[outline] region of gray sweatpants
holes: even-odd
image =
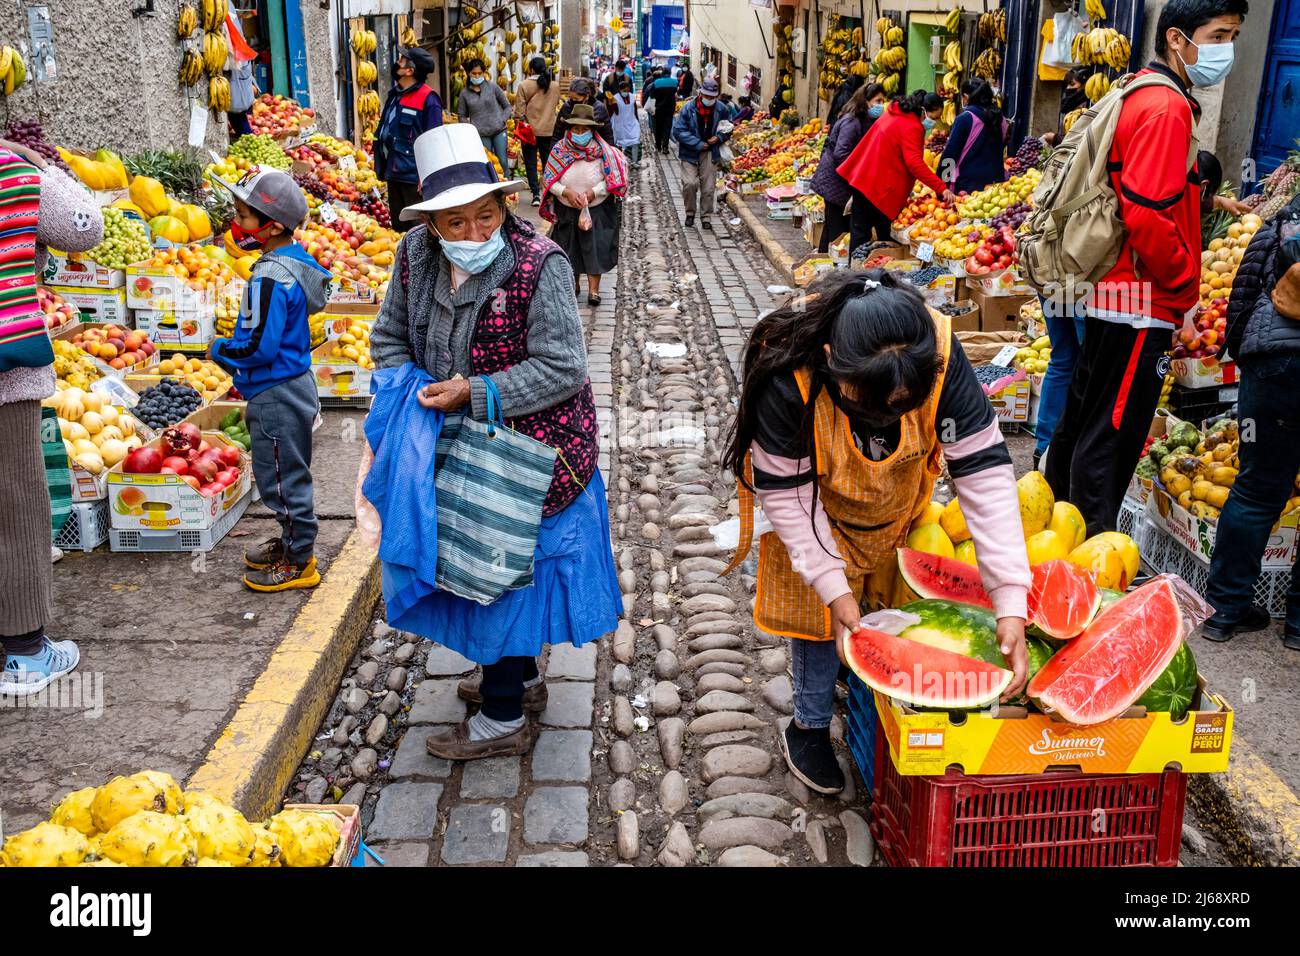
[[[254,477],[263,502],[272,510],[281,526],[284,551],[293,562],[301,564],[313,555],[317,529],[311,468],[312,452],[312,426],[320,408],[314,377],[310,371],[270,388],[247,400],[246,419],[252,443],[252,461]]]
[[[709,148],[700,152],[698,165],[681,160],[681,173],[684,208],[686,213],[695,214],[697,210],[697,192],[699,212],[702,218],[706,218],[714,212],[716,185],[716,169]]]

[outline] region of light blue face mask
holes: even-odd
[[[926,131],[931,130],[936,124],[937,121],[927,116],[922,119],[923,126]]]
[[[875,119],[879,118],[884,112],[884,104],[875,104],[868,107],[868,113],[869,117]]]
[[[499,226],[488,240],[481,242],[467,241],[448,241],[439,236],[442,250],[451,263],[470,274],[478,274],[488,267],[497,257],[504,247],[504,237]]]
[[[571,133],[570,137],[573,143],[579,146],[586,146],[591,142],[593,135],[590,131],[579,133]]]
[[[701,97],[702,103],[707,106],[713,106],[717,101],[716,97]]]
[[[1198,50],[1198,61],[1190,65],[1183,61],[1189,82],[1195,87],[1205,88],[1215,86],[1226,78],[1234,63],[1234,47],[1233,42],[1197,45],[1184,32],[1183,37]]]
[[[470,81],[473,85],[478,86],[483,84],[486,80],[486,76],[471,76]]]

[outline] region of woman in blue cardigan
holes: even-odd
[[[952,184],[953,192],[974,192],[1006,179],[1004,163],[1007,123],[997,105],[991,85],[982,78],[971,78],[962,85],[961,92],[964,109],[955,120],[939,164],[939,177]]]

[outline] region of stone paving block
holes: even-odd
[[[516,863],[516,867],[585,867],[589,865],[587,853],[578,851],[549,851],[541,853],[521,855]]]
[[[428,737],[437,732],[436,728],[424,727],[411,727],[403,736],[389,771],[390,776],[394,779],[417,777],[444,779],[450,775],[451,765],[449,761],[428,754],[426,744]]]
[[[519,791],[521,759],[516,756],[479,759],[466,762],[461,780],[461,797],[466,799],[504,798],[514,797]]]
[[[448,827],[444,836],[441,858],[444,863],[451,864],[500,863],[506,859],[510,834],[511,816],[508,808],[494,805],[462,805],[451,809]]]
[[[384,862],[385,867],[393,868],[428,867],[430,852],[427,842],[405,842],[403,843],[391,843],[367,844]],[[376,867],[381,866],[370,855],[364,854],[364,867]]]
[[[540,733],[532,754],[532,776],[534,781],[587,782],[591,776],[591,753],[593,736],[590,730],[553,730]]]
[[[408,719],[409,724],[449,724],[458,723],[466,717],[466,703],[456,695],[458,680],[425,680],[416,689]]]
[[[368,837],[378,840],[432,839],[437,823],[438,803],[443,790],[443,784],[400,782],[387,785],[380,792],[373,820],[367,830]]]
[[[589,826],[588,813],[588,790],[584,787],[540,787],[529,796],[524,808],[524,840],[533,844],[577,844],[587,839]]]
[[[566,678],[571,680],[594,681],[596,674],[596,666],[598,643],[593,641],[577,649],[572,644],[552,645],[546,675],[548,679]]]
[[[594,684],[583,682],[561,682],[548,684],[548,703],[540,718],[542,724],[547,726],[584,728],[591,725],[594,690]]]
[[[458,653],[440,645],[432,644],[428,652],[425,668],[429,677],[437,677],[465,674],[475,669],[476,664]]]

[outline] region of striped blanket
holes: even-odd
[[[36,294],[36,254],[37,224],[40,196],[40,172],[23,158],[0,148],[0,372],[20,367],[40,368],[53,363],[53,352]]]

